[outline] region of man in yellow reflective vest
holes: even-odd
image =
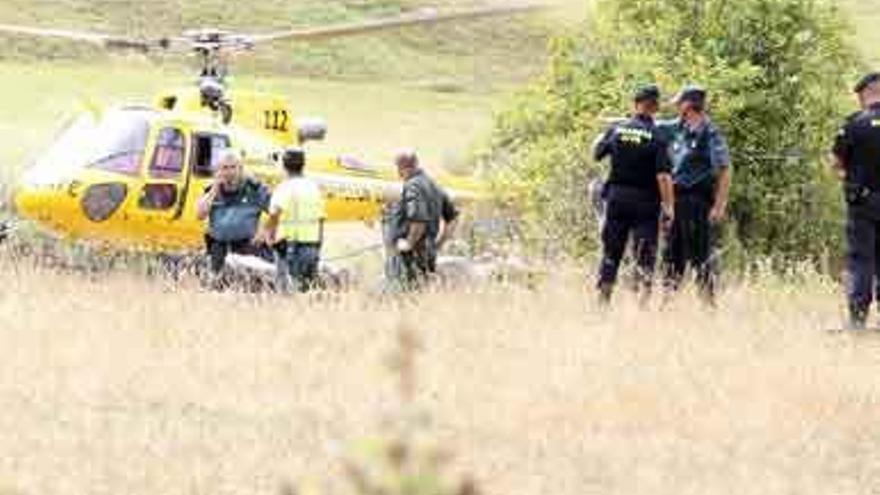
[[[326,217],[324,201],[318,184],[313,180],[304,176],[305,156],[303,149],[293,148],[285,151],[283,155],[283,166],[288,175],[288,179],[280,184],[273,193],[269,209],[269,219],[266,228],[269,242],[275,245],[280,256],[279,271],[279,279],[282,290],[287,290],[292,282],[293,291],[305,292],[314,287],[318,280],[318,269],[323,238],[323,225]]]

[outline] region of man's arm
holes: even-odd
[[[215,181],[205,192],[200,198],[197,203],[197,210],[196,208],[197,219],[201,221],[205,220],[210,214],[211,208],[220,188],[219,183]]]
[[[285,201],[289,203],[287,196],[286,190],[279,186],[273,194],[267,194],[268,202],[266,209],[268,216],[260,234],[259,234],[256,241],[262,241],[270,245],[276,244],[277,240],[277,233],[280,222],[280,218],[283,212],[283,207]]]
[[[836,176],[837,176],[840,181],[845,181],[846,175],[846,164],[844,158],[835,153],[832,153],[832,166]]]
[[[272,201],[272,192],[269,187],[262,183],[258,182],[258,189],[257,198],[260,209],[265,213],[269,213]]]
[[[729,148],[723,136],[716,130],[712,135],[710,143],[712,164],[718,171],[715,190],[715,198],[713,206],[710,211],[709,220],[713,223],[717,223],[723,220],[726,215],[732,178],[731,158]]]
[[[418,244],[426,234],[427,228],[427,224],[422,222],[411,222],[409,226],[407,235],[405,239],[407,245],[402,247],[408,247],[408,249],[400,249],[403,251],[408,251]]]
[[[258,234],[256,241],[262,241],[271,246],[277,243],[277,232],[280,221],[281,211],[277,209],[270,212],[266,222],[262,229],[262,233]]]
[[[408,226],[407,235],[402,239],[398,240],[397,247],[400,252],[407,252],[412,250],[424,237],[427,231],[427,224],[429,219],[427,198],[425,192],[417,184],[411,183],[404,184],[403,197],[403,207]]]
[[[611,145],[613,141],[615,131],[615,127],[613,126],[608,129],[595,141],[593,148],[593,156],[595,161],[601,161],[611,153]]]
[[[668,144],[664,134],[658,129],[655,133],[656,157],[656,177],[661,200],[661,205],[664,223],[663,228],[670,228],[674,220],[675,214],[675,202],[674,181],[672,175],[672,169],[668,153]]]
[[[458,222],[459,212],[452,201],[448,194],[441,190],[442,196],[441,217],[443,221],[440,233],[436,241],[438,251],[451,239],[455,232]]]
[[[674,185],[672,177],[669,172],[662,172],[657,175],[657,180],[661,198],[661,206],[665,224],[664,227],[667,228],[671,225],[675,217],[675,200]]]
[[[848,125],[844,125],[839,131],[835,139],[832,151],[833,160],[832,165],[837,176],[843,182],[846,178],[846,174],[847,164],[850,153],[852,142]]]
[[[714,204],[710,213],[710,222],[717,223],[724,219],[728,204],[732,175],[730,166],[724,166],[721,170],[717,180]]]

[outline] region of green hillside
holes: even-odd
[[[265,47],[235,62],[239,71],[341,79],[397,80],[428,85],[455,86],[484,89],[523,81],[543,68],[545,46],[550,30],[546,17],[532,15],[510,19],[461,21],[439,27],[410,28],[348,39],[307,43],[284,42]],[[421,7],[465,7],[487,5],[492,1],[362,0],[261,0],[257,2],[230,2],[222,0],[23,0],[1,0],[0,5],[0,22],[64,29],[88,29],[111,33],[153,37],[178,34],[186,28],[217,27],[253,33],[296,27],[309,27],[396,14]],[[27,61],[37,59],[104,59],[108,56],[92,46],[7,37],[0,47],[0,60]],[[506,4],[501,0],[493,0],[495,4]]]
[[[852,41],[865,56],[867,63],[880,71],[880,31],[877,27],[880,22],[880,0],[846,0],[842,3],[848,8],[850,17],[857,29]]]

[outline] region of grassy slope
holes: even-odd
[[[239,69],[305,76],[417,81],[437,81],[481,88],[522,80],[541,68],[547,28],[534,19],[516,21],[505,20],[458,22],[444,27],[408,29],[353,39],[314,43],[283,43],[262,47],[258,53],[239,61]],[[466,6],[491,3],[504,4],[502,0],[461,0],[434,2],[423,0],[368,0],[346,1],[302,0],[262,0],[258,2],[230,2],[223,0],[150,0],[4,0],[0,5],[0,18],[3,22],[74,29],[89,29],[140,36],[175,35],[187,28],[213,26],[249,32],[259,32],[296,26],[312,26],[395,14],[405,9],[429,5]],[[93,48],[29,40],[15,40],[0,47],[0,57],[27,59],[54,57],[86,59],[105,58]]]
[[[854,42],[864,54],[868,64],[876,70],[880,70],[880,32],[877,28],[878,23],[880,23],[880,0],[846,0],[841,3],[850,10],[851,18],[858,29],[858,33],[854,38]]]

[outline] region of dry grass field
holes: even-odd
[[[420,358],[418,403],[434,416],[433,432],[459,455],[459,466],[474,473],[489,494],[869,494],[880,490],[880,422],[880,336],[831,335],[824,330],[840,324],[840,302],[835,284],[821,280],[794,285],[768,281],[730,289],[716,313],[694,308],[688,295],[666,310],[640,311],[624,296],[613,314],[600,313],[571,279],[555,281],[535,292],[511,288],[429,295],[418,302],[379,303],[360,293],[311,303],[177,290],[120,274],[98,279],[47,272],[0,263],[4,289],[0,294],[0,493],[273,494],[285,480],[315,477],[338,487],[340,474],[333,457],[341,444],[371,435],[394,403],[393,381],[383,366],[400,323],[416,328],[425,347]]]

